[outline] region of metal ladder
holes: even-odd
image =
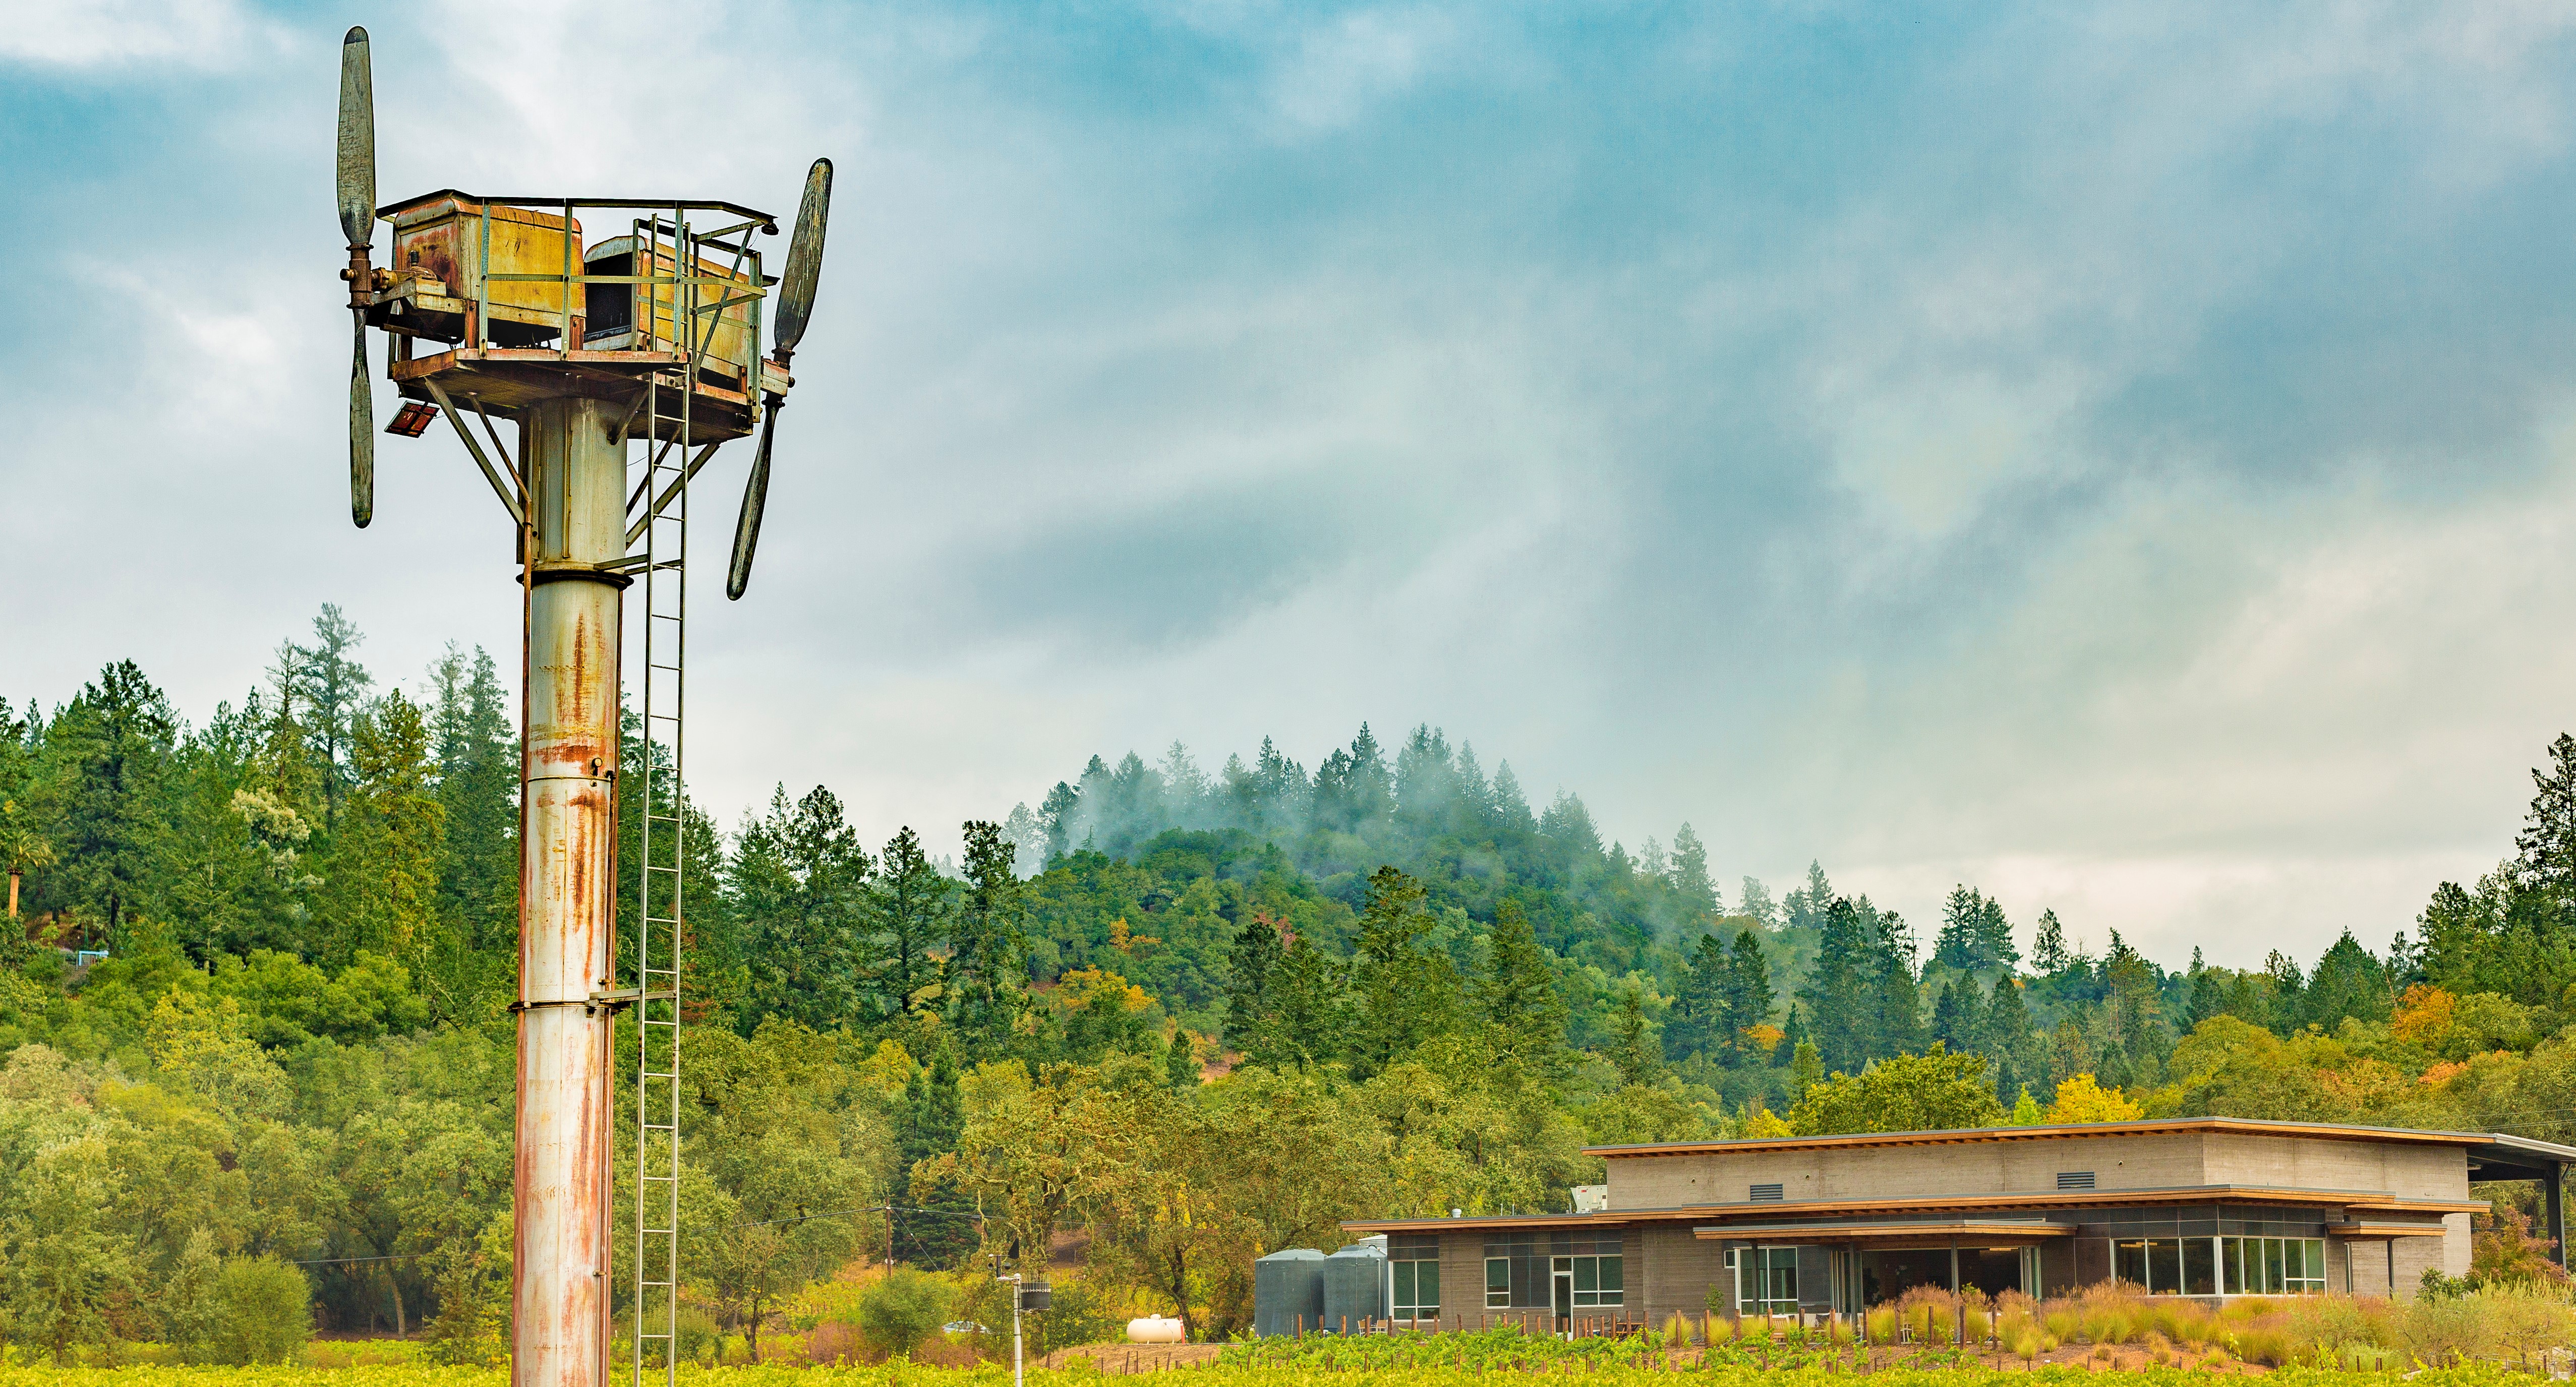
[[[643,527],[643,794],[636,972],[636,1171],[634,1187],[634,1382],[640,1387],[657,1367],[667,1387],[676,1385],[681,1176],[680,991],[685,912],[684,738],[688,535],[692,389],[678,388],[678,414],[670,414],[659,375],[649,378],[644,406]],[[684,214],[675,211],[669,227],[676,279],[685,281],[695,260]],[[636,321],[646,334],[656,331],[660,314],[651,285],[637,284]],[[659,215],[636,222],[638,250],[658,257],[666,225]],[[691,322],[695,285],[673,284],[673,323]]]

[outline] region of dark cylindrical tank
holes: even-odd
[[[1324,1254],[1312,1248],[1287,1249],[1255,1260],[1255,1335],[1282,1336],[1296,1334],[1301,1316],[1305,1332],[1316,1332],[1322,1325]]]
[[[1387,1314],[1385,1302],[1387,1263],[1382,1239],[1345,1246],[1323,1262],[1324,1318],[1327,1326],[1338,1333],[1346,1322],[1355,1332],[1364,1320],[1383,1318]]]

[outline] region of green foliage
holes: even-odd
[[[1951,1055],[1937,1042],[1921,1055],[1903,1055],[1875,1062],[1856,1075],[1837,1074],[1806,1092],[1787,1117],[1799,1135],[1865,1132],[1897,1132],[2001,1125],[2006,1117],[1987,1078],[1981,1055]]]
[[[855,1322],[869,1348],[890,1357],[907,1355],[936,1332],[949,1317],[951,1304],[956,1298],[955,1288],[942,1278],[909,1269],[899,1268],[870,1284],[860,1297],[855,1310]]]
[[[230,1364],[284,1363],[296,1360],[312,1332],[309,1285],[303,1270],[270,1257],[236,1257],[226,1259],[213,1285],[214,1328],[207,1345],[213,1361]]]

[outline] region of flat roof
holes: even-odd
[[[2488,1202],[2401,1198],[2388,1191],[2349,1190],[2222,1184],[2140,1189],[2017,1191],[1859,1199],[1754,1201],[1658,1208],[1617,1209],[1584,1214],[1438,1217],[1344,1221],[1340,1227],[1358,1233],[1528,1229],[1574,1230],[1677,1221],[1718,1222],[1735,1218],[1758,1218],[1769,1221],[1914,1213],[1974,1213],[2010,1210],[2149,1207],[2206,1203],[2303,1204],[2387,1213],[2461,1213],[2487,1210]]]
[[[1583,1154],[1609,1159],[1700,1154],[1795,1152],[1851,1148],[1922,1146],[2055,1139],[2213,1133],[2464,1147],[2487,1165],[2536,1167],[2546,1162],[2576,1163],[2576,1147],[2498,1133],[2478,1133],[2217,1117],[2119,1122],[1847,1134],[1743,1140],[1651,1143],[1588,1147]]]

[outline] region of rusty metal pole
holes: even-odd
[[[625,555],[625,448],[607,440],[624,412],[601,400],[567,397],[544,401],[523,415],[522,452],[534,549],[529,574],[525,729],[516,1131],[513,1387],[608,1387],[606,1318],[609,1304],[610,1014],[592,995],[612,988],[621,611],[626,575],[601,568]]]

